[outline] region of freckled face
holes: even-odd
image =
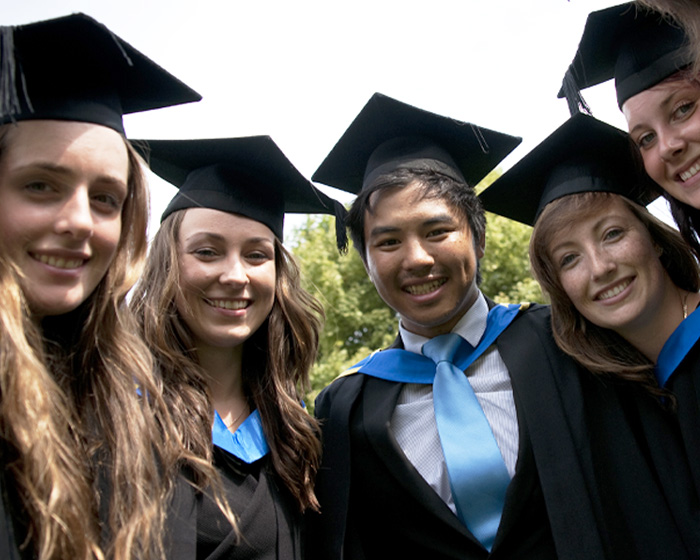
[[[615,198],[604,215],[597,214],[579,218],[572,217],[572,225],[562,230],[551,243],[548,251],[556,270],[563,288],[575,307],[583,316],[594,324],[614,331],[626,338],[654,324],[674,305],[678,306],[678,292],[659,259],[659,253],[646,228],[619,198]]]
[[[125,141],[116,131],[99,125],[67,121],[36,120],[2,127],[3,137],[0,158],[0,233],[5,249],[23,274],[22,287],[32,312],[38,317],[63,314],[76,308],[91,294],[105,275],[114,258],[121,233],[121,212],[128,190],[129,161]]]
[[[193,334],[198,350],[204,347],[233,348],[245,342],[262,324],[271,312],[275,297],[276,268],[275,263],[275,236],[269,228],[260,222],[238,215],[211,209],[196,208],[186,210],[179,233],[178,248],[179,272],[182,291],[176,301],[178,310]]]
[[[372,213],[366,212],[364,231],[368,273],[382,299],[399,314],[404,328],[421,335],[431,337],[449,332],[474,302],[478,294],[476,278],[478,260],[483,256],[483,242],[475,244],[467,221],[442,199],[422,197],[418,186],[413,184],[406,187],[393,189],[375,195]]]
[[[697,106],[700,101],[700,83],[687,81],[669,80],[661,83],[630,98],[623,106],[623,111],[627,119],[631,137],[640,149],[646,171],[665,191],[678,200],[700,210],[700,111]]]

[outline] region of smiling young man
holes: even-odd
[[[358,194],[347,218],[351,237],[380,296],[399,316],[398,336],[391,348],[368,356],[325,389],[316,401],[316,413],[323,425],[324,455],[316,486],[322,514],[310,520],[310,558],[358,560],[397,558],[461,559],[510,558],[526,559],[656,558],[667,551],[665,517],[660,516],[663,536],[636,539],[636,511],[649,511],[648,504],[664,507],[657,493],[647,500],[637,490],[652,480],[615,392],[584,376],[553,343],[548,306],[499,306],[480,292],[479,262],[485,251],[485,214],[473,187],[517,145],[518,139],[420,110],[376,93],[314,175],[314,179]],[[443,341],[459,341],[450,371],[457,371],[457,385],[447,384],[440,378],[446,367],[434,350]],[[617,486],[623,476],[608,476],[624,464],[637,469],[624,489]],[[619,426],[613,438],[606,435],[612,425]]]

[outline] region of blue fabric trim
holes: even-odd
[[[667,340],[664,345],[659,355],[655,369],[655,376],[660,387],[664,387],[682,361],[688,353],[694,346],[700,338],[700,307],[684,319]]]
[[[236,457],[245,463],[250,464],[264,457],[270,450],[264,434],[259,413],[256,408],[244,421],[233,434],[229,431],[216,410],[212,432],[213,443]]]
[[[435,374],[435,363],[425,356],[401,349],[389,349],[380,352],[376,352],[351,367],[349,371],[361,373],[389,381],[409,383],[432,384]],[[454,364],[463,371],[487,349],[509,325],[518,313],[521,307],[518,303],[508,305],[496,305],[489,311],[486,330],[481,340],[475,349],[471,349],[468,344],[462,344],[454,358]]]

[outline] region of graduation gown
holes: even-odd
[[[279,479],[272,466],[267,442],[258,410],[254,410],[234,433],[230,432],[216,412],[212,433],[214,447],[214,464],[221,476],[224,494],[229,506],[236,518],[237,527],[233,528],[210,496],[206,492],[197,496],[196,531],[197,551],[196,558],[211,560],[223,559],[288,560],[301,560],[303,553],[303,518],[296,503]]]
[[[317,400],[316,413],[323,425],[324,460],[317,479],[317,495],[321,504],[321,515],[311,516],[308,544],[312,560],[402,558],[461,559],[508,558],[587,560],[603,558],[629,559],[696,558],[695,551],[681,535],[682,530],[669,507],[647,455],[639,448],[639,410],[634,406],[637,396],[583,372],[556,347],[551,334],[549,307],[536,305],[518,316],[495,343],[511,375],[520,432],[520,450],[515,475],[508,489],[502,520],[490,555],[417,473],[390,433],[389,422],[402,385],[358,374],[338,379],[323,391]],[[662,432],[669,428],[661,414],[655,416]]]

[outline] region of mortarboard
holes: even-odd
[[[626,197],[644,206],[656,198],[655,184],[644,172],[633,145],[629,140],[628,133],[579,112],[568,120],[480,194],[480,198],[487,211],[533,226],[545,206],[557,199],[567,195],[593,191],[612,192]]]
[[[578,111],[579,103],[585,105],[579,94],[580,90],[599,84],[614,78],[619,108],[631,97],[655,85],[692,62],[692,53],[687,44],[687,38],[682,29],[656,11],[639,6],[635,1],[589,13],[582,37],[573,61],[566,73],[558,97],[566,97],[572,114]]]
[[[401,102],[376,92],[357,116],[313,175],[313,180],[356,194],[376,177],[396,169],[407,167],[433,169],[464,182],[473,187],[520,143],[522,139],[432,113]]]
[[[279,239],[283,238],[284,213],[327,213],[336,217],[336,234],[339,249],[344,250],[347,240],[344,228],[345,209],[340,203],[324,194],[298,171],[269,136],[252,136],[235,138],[180,140],[146,140],[134,141],[135,146],[141,151],[154,173],[180,189],[170,202],[161,219],[178,210],[202,207],[243,215],[267,225]]]
[[[122,115],[200,100],[201,96],[113,33],[107,27],[84,14],[79,14],[18,26],[0,27],[0,124],[32,119],[70,120],[100,124],[124,134]]]

